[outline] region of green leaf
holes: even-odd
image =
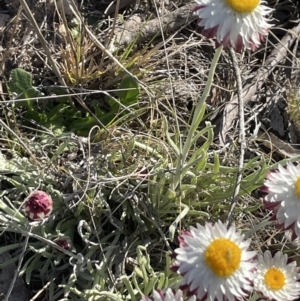
[[[5,246],[0,248],[0,255],[8,251],[19,248],[24,244],[22,243],[15,243],[17,244],[13,244]]]
[[[33,109],[26,112],[25,117],[30,120],[31,119],[43,125],[45,125],[47,121],[47,115],[45,113],[41,113]]]
[[[122,81],[119,88],[121,90],[116,92],[117,95],[120,99],[121,103],[127,106],[128,106],[132,104],[137,103],[139,94],[139,86],[137,81],[133,77],[127,76]]]
[[[62,120],[62,114],[66,112],[65,111],[69,109],[71,107],[68,104],[64,103],[60,103],[52,108],[47,115],[47,120],[53,122],[55,120]]]
[[[15,68],[11,73],[11,78],[8,84],[10,91],[10,92],[18,94],[18,99],[26,98],[26,101],[17,102],[16,105],[19,106],[24,106],[28,108],[28,110],[33,110],[32,104],[32,100],[30,99],[38,97],[39,93],[37,89],[32,86],[32,78],[31,74],[20,68]]]
[[[218,173],[220,168],[220,162],[218,154],[215,152],[214,153],[214,173]]]
[[[9,266],[14,263],[16,263],[19,259],[19,255],[17,255],[17,256],[5,261],[4,263],[0,264],[0,269],[3,269]]]
[[[32,257],[33,259],[30,263],[26,269],[25,274],[25,281],[28,285],[30,283],[32,272],[40,267],[42,263],[41,260],[42,255],[38,254]]]
[[[73,122],[72,121],[72,126],[77,135],[79,135],[78,132],[85,133],[87,134],[83,136],[86,136],[91,128],[99,123],[97,121],[93,116],[88,116],[77,119]]]
[[[25,91],[24,92],[24,98],[31,100],[33,98],[35,98],[39,96],[39,92],[36,88],[32,87],[30,88],[29,88]],[[31,107],[31,103],[30,101],[30,105]]]
[[[20,94],[24,92],[30,88],[32,88],[32,78],[30,74],[24,70],[20,68],[15,68],[11,73],[11,79],[9,83],[9,85],[10,91],[15,93]]]

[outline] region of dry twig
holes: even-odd
[[[162,32],[170,31],[174,31],[187,24],[197,19],[197,17],[191,13],[195,6],[194,2],[189,4],[181,7],[170,13],[160,17],[147,22],[146,24],[141,22],[136,22],[136,19],[131,19],[126,22],[123,27],[115,31],[115,36],[114,43],[111,45],[109,50],[113,52],[121,48],[124,48],[131,43],[136,40],[135,44],[136,43],[140,43],[145,40],[149,39]]]

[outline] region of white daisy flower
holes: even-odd
[[[295,234],[300,238],[300,165],[296,166],[289,162],[285,168],[280,165],[278,166],[278,170],[269,173],[262,189],[267,193],[264,199],[265,204],[264,209],[270,209],[274,211],[274,215],[273,219],[277,220],[281,228],[286,229],[291,229],[293,232],[293,238],[295,238]]]
[[[268,33],[269,29],[272,25],[268,24],[265,16],[269,14],[272,10],[272,9],[264,5],[265,1],[263,0],[195,0],[198,5],[194,10],[194,12],[199,18],[198,25],[203,27],[202,34],[207,37],[210,38],[216,37],[217,45],[223,45],[226,47],[233,47],[236,51],[240,51],[243,47],[254,50],[259,46],[261,41],[264,41],[265,37]]]
[[[258,261],[257,270],[255,274],[254,283],[254,288],[258,293],[262,294],[264,298],[267,298],[267,300],[284,301],[288,301],[298,299],[300,292],[300,284],[298,281],[300,275],[296,266],[296,261],[287,264],[288,256],[279,251],[278,251],[272,259],[271,251],[267,251],[262,255],[258,255]]]
[[[172,269],[183,276],[181,283],[181,289],[188,289],[189,294],[195,294],[198,300],[219,301],[226,301],[241,300],[248,295],[253,289],[252,285],[253,273],[256,263],[251,262],[256,255],[256,251],[247,251],[251,240],[243,241],[243,235],[232,226],[227,230],[225,225],[219,221],[214,226],[208,223],[203,226],[197,224],[197,227],[190,227],[190,231],[186,231],[179,237],[180,247],[175,250],[175,261]]]
[[[173,290],[170,288],[169,288],[165,291],[159,290],[155,290],[153,293],[152,297],[144,296],[142,297],[141,301],[184,301],[183,293],[179,288],[177,291]],[[197,297],[193,296],[186,301],[194,301],[197,299],[195,298]]]

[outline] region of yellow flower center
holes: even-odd
[[[300,177],[298,177],[296,183],[295,184],[295,188],[297,196],[300,198]]]
[[[237,13],[250,13],[260,4],[260,0],[225,0],[225,1],[230,8]]]
[[[205,260],[207,264],[213,271],[217,275],[221,277],[226,277],[231,275],[237,270],[240,265],[241,259],[241,250],[235,243],[228,239],[220,238],[213,241],[208,247],[205,252]]]
[[[265,278],[265,282],[270,289],[275,290],[279,290],[283,288],[285,284],[285,276],[282,271],[276,268],[272,267],[266,272],[264,278]]]

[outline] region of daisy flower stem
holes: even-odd
[[[216,49],[211,65],[209,72],[208,78],[202,95],[199,99],[194,112],[192,122],[185,142],[177,164],[175,175],[173,182],[173,190],[175,191],[181,181],[182,176],[182,170],[185,164],[186,159],[190,149],[194,142],[194,136],[201,121],[201,111],[205,102],[210,91],[215,72],[216,66],[222,52],[223,47],[221,46]]]
[[[239,104],[239,125],[240,131],[239,135],[240,151],[239,162],[238,166],[236,183],[234,193],[232,199],[230,208],[227,216],[226,223],[228,224],[231,218],[231,216],[236,205],[237,197],[239,193],[242,179],[242,171],[244,163],[244,157],[246,146],[245,132],[244,117],[244,104],[242,94],[242,84],[240,72],[235,51],[232,47],[229,47],[230,53],[232,59],[233,67],[235,73],[237,85],[237,93]]]

